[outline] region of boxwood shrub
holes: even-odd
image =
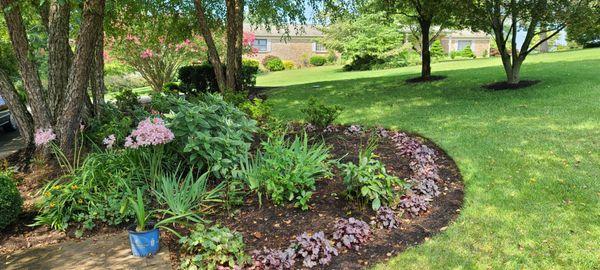
[[[280,71],[285,69],[284,63],[283,62],[279,57],[270,55],[264,58],[262,62],[264,67],[268,70],[271,71]]]
[[[13,223],[18,217],[22,210],[23,201],[17,188],[14,179],[9,175],[0,172],[0,230],[5,228],[9,225]]]

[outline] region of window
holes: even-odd
[[[266,39],[255,39],[253,46],[254,48],[258,49],[259,52],[267,52],[269,51],[268,44],[268,40]]]
[[[317,42],[314,42],[313,45],[313,51],[316,52],[327,52],[327,49],[324,44],[321,44]]]
[[[466,47],[468,46],[472,48],[472,42],[469,40],[458,40],[457,43],[457,51],[461,51]]]

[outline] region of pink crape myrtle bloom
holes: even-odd
[[[52,141],[56,139],[56,135],[53,131],[53,130],[49,128],[47,129],[38,129],[34,135],[34,141],[36,146],[40,146],[45,145]]]
[[[251,32],[244,32],[243,35],[243,46],[249,46],[253,45],[253,44],[255,40],[255,34]]]
[[[171,142],[174,138],[174,134],[170,129],[166,127],[164,121],[160,118],[147,118],[140,122],[137,127],[125,140],[124,147],[135,149],[139,147],[165,144]]]
[[[115,141],[116,143],[116,138],[114,134],[112,134],[103,139],[103,144],[106,145],[107,149],[112,149],[112,146],[113,148]]]

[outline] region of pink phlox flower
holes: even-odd
[[[171,142],[174,138],[174,134],[170,129],[166,127],[164,122],[161,118],[155,117],[157,118],[147,118],[139,123],[137,128],[126,138],[125,145],[126,148],[136,148],[142,146],[149,146],[165,144]]]
[[[45,145],[50,142],[56,139],[56,135],[53,131],[53,130],[49,128],[47,129],[38,129],[34,135],[34,141],[36,146],[40,146]]]
[[[107,149],[112,149],[113,146],[116,141],[116,138],[114,134],[112,134],[103,139],[103,144],[106,145]]]

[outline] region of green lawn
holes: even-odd
[[[147,86],[143,87],[132,89],[133,92],[136,93],[141,96],[148,95],[152,92],[152,88],[150,86]],[[105,95],[105,99],[106,99],[111,101],[115,99],[115,96],[120,92],[110,92]]]
[[[377,269],[600,269],[600,49],[585,50],[530,56],[522,69],[522,78],[542,80],[538,85],[523,90],[491,92],[483,89],[479,85],[505,79],[499,59],[447,62],[432,65],[433,73],[448,76],[447,80],[417,85],[407,85],[404,80],[418,75],[419,66],[381,71],[344,73],[337,67],[323,67],[271,73],[258,78],[258,86],[285,86],[270,91],[270,102],[274,103],[276,115],[290,120],[301,117],[300,108],[310,96],[316,96],[329,103],[343,105],[345,109],[338,121],[342,123],[357,123],[369,126],[380,125],[419,133],[433,140],[454,158],[463,174],[466,187],[465,202],[460,217],[444,232],[380,265]]]

